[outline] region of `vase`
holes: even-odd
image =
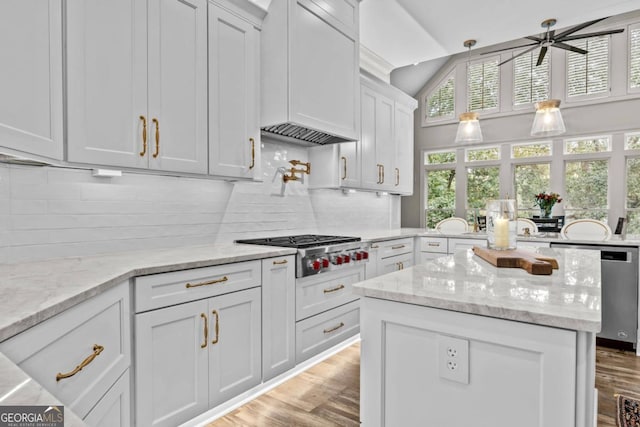
[[[489,200],[487,203],[487,208],[486,212],[487,224],[486,228],[487,232],[488,247],[491,249],[502,250],[516,249],[517,221],[517,215],[516,200],[512,199],[502,199],[500,200]]]
[[[547,205],[545,206],[540,206],[540,214],[541,218],[551,218],[551,216],[553,205]]]

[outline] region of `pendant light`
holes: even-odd
[[[550,136],[565,133],[566,129],[559,106],[560,106],[560,100],[556,99],[552,99],[535,103],[536,112],[531,131],[531,136]]]
[[[472,112],[467,112],[460,114],[459,119],[460,120],[456,135],[455,142],[462,143],[471,143],[482,142],[483,140],[482,134],[480,126],[478,113]],[[476,40],[471,39],[464,41],[464,47],[468,48],[467,73],[469,73],[470,55],[471,48],[476,44]]]

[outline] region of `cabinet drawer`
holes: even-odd
[[[359,301],[354,301],[331,310],[296,323],[296,363],[299,363],[309,358],[326,350],[352,336],[359,332]]]
[[[296,321],[309,317],[359,298],[352,292],[352,285],[357,282],[364,280],[364,267],[361,266],[353,269],[332,272],[325,274],[321,274],[302,279],[298,279],[296,283]]]
[[[0,350],[51,393],[83,419],[88,413],[130,365],[130,350],[129,283],[125,282],[117,287],[80,304],[0,344]],[[74,373],[79,365],[85,365],[82,369]],[[70,374],[65,379],[62,374]]]
[[[251,261],[194,269],[137,277],[135,279],[135,312],[137,313],[186,302],[259,286],[261,282],[261,261]]]
[[[420,252],[447,253],[447,237],[420,237]]]
[[[130,401],[130,372],[128,369],[105,395],[87,415],[83,420],[88,426],[95,427],[129,427],[131,424]]]
[[[405,239],[399,239],[388,241],[373,243],[372,246],[374,249],[378,246],[378,255],[379,259],[383,259],[392,256],[408,253],[412,253],[414,246],[414,238],[407,238]]]
[[[378,267],[378,272],[380,275],[389,273],[401,270],[407,268],[411,267],[413,264],[413,253],[409,254],[405,254],[387,258],[381,261]]]
[[[448,245],[448,253],[452,254],[459,250],[464,250],[473,248],[474,246],[483,247],[487,246],[487,239],[476,239],[454,238],[449,238]]]

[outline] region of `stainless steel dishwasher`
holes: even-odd
[[[635,349],[637,340],[638,322],[638,247],[615,246],[591,244],[573,244],[562,242],[564,243],[551,243],[551,247],[558,248],[565,248],[599,250],[601,254],[601,300],[602,328],[597,337],[607,339],[632,343]]]

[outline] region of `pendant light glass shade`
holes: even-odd
[[[560,109],[559,110],[560,100],[552,99],[553,100],[542,101],[535,104],[536,112],[531,131],[531,136],[549,136],[563,134],[566,130]]]
[[[458,127],[455,142],[464,143],[469,143],[482,142],[483,138],[478,117],[479,117],[478,113],[466,112],[459,116],[460,121]]]

